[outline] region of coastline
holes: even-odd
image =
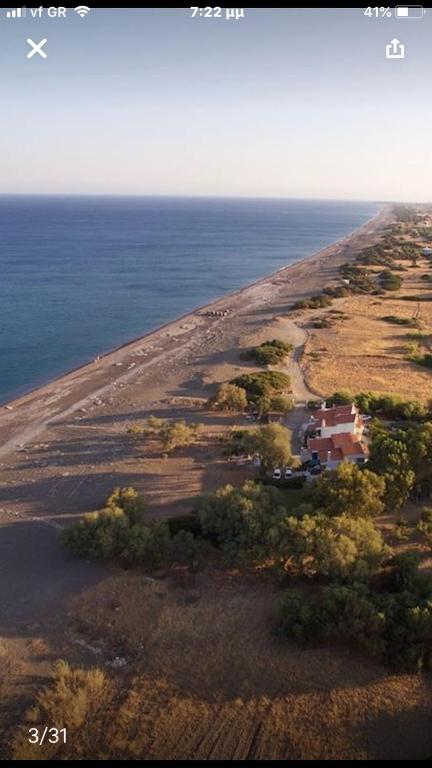
[[[93,411],[95,403],[99,410],[108,404],[114,411],[116,403],[122,409],[123,392],[146,379],[150,395],[163,390],[163,384],[157,372],[165,365],[168,380],[174,370],[179,381],[185,373],[184,361],[188,367],[199,359],[203,351],[211,352],[216,340],[219,349],[230,348],[233,338],[238,341],[247,331],[255,312],[260,312],[264,323],[271,317],[289,312],[293,303],[300,298],[320,291],[324,283],[337,276],[338,265],[355,257],[356,253],[375,238],[391,217],[391,205],[383,205],[374,217],[346,236],[303,259],[194,309],[144,334],[100,355],[96,360],[88,362],[28,392],[0,405],[0,457],[26,445],[53,423],[67,420],[80,410]],[[223,311],[229,311],[225,317],[207,316],[207,312]],[[146,393],[140,390],[139,399],[144,402]]]
[[[383,216],[391,209],[391,204],[382,202],[377,213],[362,225],[341,238],[297,261],[284,266],[273,272],[215,298],[210,302],[191,308],[186,312],[148,331],[100,353],[95,359],[87,359],[60,374],[29,388],[5,400],[0,399],[0,412],[7,406],[12,406],[24,399],[39,392],[49,386],[59,382],[91,365],[140,342],[145,342],[149,337],[171,327],[182,321],[186,321],[195,314],[213,309],[223,301],[241,294],[260,285],[264,284],[282,274],[299,266],[313,261],[326,255],[327,251],[348,242]]]

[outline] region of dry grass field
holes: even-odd
[[[306,647],[280,641],[273,633],[272,605],[276,594],[274,586],[240,574],[208,570],[191,581],[145,580],[142,574],[120,572],[83,594],[68,609],[76,634],[94,648],[96,664],[107,671],[110,683],[87,711],[81,700],[76,726],[69,724],[69,746],[47,753],[52,757],[155,759],[425,759],[432,751],[431,719],[432,681],[429,677],[391,673],[352,648]],[[118,655],[127,657],[128,665],[119,671],[110,671],[105,662]],[[78,704],[69,702],[67,711],[74,712]]]
[[[408,348],[412,340],[409,335],[416,329],[391,324],[382,320],[383,316],[395,315],[402,318],[411,319],[418,313],[421,333],[432,334],[432,301],[402,301],[401,296],[432,296],[432,284],[420,278],[425,274],[432,274],[430,261],[420,260],[414,269],[407,261],[398,263],[406,265],[407,271],[399,273],[404,281],[400,290],[387,292],[385,296],[355,295],[335,301],[333,308],[341,311],[344,315],[334,316],[331,327],[318,330],[311,327],[314,320],[324,317],[332,317],[328,310],[310,311],[301,314],[300,321],[310,332],[302,363],[309,386],[319,394],[325,395],[344,389],[352,392],[367,391],[394,394],[406,399],[416,398],[426,403],[432,396],[432,376],[431,372],[408,359]]]

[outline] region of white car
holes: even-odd
[[[286,468],[285,471],[285,479],[289,479],[293,477],[293,472],[291,468]]]
[[[282,476],[281,470],[279,468],[275,468],[273,472],[273,479],[278,480],[280,480]]]

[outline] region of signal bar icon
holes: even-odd
[[[24,18],[26,15],[26,7],[20,7],[22,8],[17,8],[6,12],[6,17],[14,19],[19,18]]]

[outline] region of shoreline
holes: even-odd
[[[186,312],[138,336],[131,338],[119,345],[99,353],[96,358],[88,359],[58,375],[13,396],[9,399],[4,400],[0,398],[0,413],[3,409],[12,408],[22,400],[35,394],[54,384],[59,383],[90,366],[139,343],[147,341],[151,336],[168,329],[178,323],[189,319],[196,314],[210,310],[221,302],[240,295],[246,291],[267,283],[287,271],[321,258],[330,250],[343,245],[379,220],[391,210],[393,204],[387,203],[380,203],[378,212],[359,227],[337,240],[305,257],[298,260],[241,287],[228,292],[206,303],[190,309]]]
[[[50,439],[58,440],[59,433],[65,441],[72,425],[77,429],[80,421],[98,413],[97,422],[115,423],[125,418],[125,412],[136,418],[165,397],[188,390],[196,397],[203,396],[207,384],[232,377],[231,371],[238,362],[238,349],[276,319],[290,314],[294,303],[300,299],[321,292],[323,286],[333,280],[339,281],[338,267],[344,262],[354,258],[359,251],[376,241],[384,227],[391,219],[391,206],[383,206],[377,214],[351,233],[310,256],[199,307],[82,365],[0,406],[0,458],[22,452],[24,457],[37,436],[41,440],[44,433],[50,433]],[[224,310],[223,316],[211,316],[206,313]],[[296,332],[295,322],[289,318],[291,332]],[[206,384],[194,385],[201,378]]]

